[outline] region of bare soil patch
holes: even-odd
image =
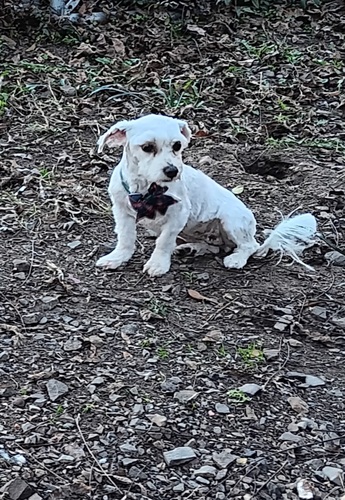
[[[315,274],[284,261],[276,266],[277,259],[252,260],[243,271],[225,271],[216,257],[175,259],[170,274],[154,281],[140,273],[154,242],[141,235],[138,252],[127,267],[109,274],[95,268],[95,260],[114,244],[113,225],[107,194],[108,179],[120,153],[116,151],[98,157],[94,148],[98,135],[115,120],[150,112],[161,112],[187,119],[195,134],[185,159],[228,187],[243,186],[241,197],[257,215],[259,237],[285,214],[301,206],[317,216],[322,233],[339,247],[345,247],[344,94],[344,8],[340,2],[328,2],[320,9],[278,8],[266,14],[236,18],[224,9],[202,10],[194,18],[190,7],[170,11],[158,5],[114,8],[109,24],[88,28],[53,27],[39,21],[32,27],[14,23],[5,8],[0,39],[1,78],[0,251],[0,485],[4,500],[14,496],[7,484],[19,477],[42,499],[290,499],[299,499],[295,483],[301,478],[309,482],[315,498],[332,500],[344,498],[344,364],[345,284],[344,267],[328,265],[324,255],[330,249],[323,243],[306,252],[306,262],[315,267]],[[179,447],[191,447],[196,457],[189,462],[167,465],[164,453]],[[240,389],[245,383],[261,386],[253,396]],[[196,301],[193,290],[206,297]]]

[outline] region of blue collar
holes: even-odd
[[[126,192],[129,194],[131,193],[130,190],[128,183],[126,182],[123,176],[123,173],[121,168],[120,170],[120,176],[122,185]]]

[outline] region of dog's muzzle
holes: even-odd
[[[174,179],[178,174],[178,168],[172,165],[168,165],[167,167],[163,168],[163,173],[170,179]]]

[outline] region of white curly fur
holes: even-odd
[[[172,252],[189,250],[201,254],[210,251],[216,253],[220,246],[227,249],[234,245],[236,249],[223,260],[225,268],[243,268],[252,255],[264,256],[270,250],[289,256],[295,261],[310,269],[299,257],[304,249],[313,244],[316,233],[316,219],[310,214],[303,214],[283,220],[270,234],[261,247],[255,238],[256,230],[256,221],[252,212],[230,191],[224,188],[202,172],[184,164],[182,160],[182,152],[189,143],[191,132],[186,122],[161,115],[147,115],[136,120],[119,122],[112,126],[98,141],[98,149],[100,153],[105,146],[123,146],[123,155],[110,180],[109,193],[112,202],[117,244],[113,252],[98,259],[97,266],[110,269],[115,269],[129,261],[135,251],[136,239],[136,214],[129,202],[128,195],[121,180],[124,179],[131,193],[145,193],[153,182],[168,187],[167,193],[179,202],[169,207],[164,216],[158,214],[154,220],[142,219],[143,223],[151,233],[157,236],[155,248],[143,270],[151,276],[161,276],[170,270]],[[175,179],[169,179],[162,170],[168,165],[173,165],[178,170]],[[188,242],[176,248],[176,239],[180,235]],[[154,152],[145,152],[141,147],[149,144],[154,144]],[[181,143],[181,149],[175,152],[172,147],[177,142]]]

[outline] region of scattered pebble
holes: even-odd
[[[286,441],[298,443],[302,441],[302,437],[294,434],[290,432],[284,432],[279,438],[279,440],[284,441]]]
[[[81,245],[81,241],[80,240],[77,240],[67,243],[67,245],[70,249],[74,249]]]
[[[199,393],[193,390],[182,390],[178,392],[177,391],[174,395],[174,398],[179,400],[182,403],[187,403],[197,397]]]
[[[42,318],[43,317],[42,313],[38,312],[34,312],[27,315],[23,316],[23,321],[26,326],[33,326],[38,324]]]
[[[9,360],[9,353],[5,351],[1,351],[3,352],[0,352],[0,363],[5,362]]]
[[[129,443],[125,443],[119,446],[122,453],[133,456],[137,454],[137,448],[136,446]]]
[[[104,384],[105,380],[103,377],[99,376],[99,377],[94,378],[91,383],[93,385],[100,385]]]
[[[243,386],[239,387],[239,390],[249,395],[253,396],[259,392],[262,388],[263,387],[259,385],[254,383],[249,383],[251,384],[244,384]]]
[[[293,316],[289,314],[286,314],[282,316],[281,317],[274,325],[274,328],[280,331],[282,331],[286,330],[293,321]]]
[[[55,379],[50,379],[47,383],[46,385],[48,393],[50,400],[54,402],[55,401],[68,392],[68,387],[66,384]]]
[[[21,397],[18,397],[14,399],[12,403],[13,405],[14,406],[20,408],[24,408],[26,404],[26,400],[25,399]]]
[[[205,465],[194,471],[195,476],[201,476],[207,478],[211,478],[215,477],[217,473],[217,469],[213,466],[211,466]]]
[[[233,454],[231,449],[225,449],[224,450],[218,453],[219,452],[214,452],[212,456],[213,460],[218,467],[222,469],[226,469],[227,467],[238,459],[238,456]]]
[[[167,418],[165,416],[157,414],[153,415],[149,415],[147,416],[150,421],[155,424],[159,427],[163,427],[166,423],[167,422]]]
[[[296,486],[299,498],[307,500],[309,499],[313,499],[314,497],[312,484],[308,481],[305,479],[299,479],[297,482]]]
[[[28,262],[24,259],[17,259],[13,260],[13,267],[14,271],[26,273],[27,272],[30,270],[30,263]]]
[[[309,408],[307,403],[300,398],[301,397],[295,396],[297,397],[290,397],[289,396],[288,401],[292,409],[298,413],[307,413]]]
[[[332,264],[338,266],[345,266],[345,256],[339,252],[335,251],[330,251],[325,254],[324,257],[328,263],[328,264]]]
[[[35,493],[32,487],[25,481],[18,477],[18,478],[15,479],[11,481],[7,488],[7,493],[9,496],[11,500],[21,500],[26,499]]]
[[[64,350],[67,352],[72,351],[76,351],[81,349],[82,345],[82,344],[81,340],[75,337],[71,337],[65,342],[64,346]]]
[[[325,466],[322,470],[323,475],[332,482],[340,486],[344,484],[344,474],[342,469],[335,467],[329,466]]]
[[[179,447],[172,450],[163,453],[164,459],[168,466],[172,466],[179,465],[189,462],[195,459],[196,455],[193,449],[189,447]]]
[[[263,349],[263,353],[268,362],[269,361],[270,361],[278,358],[279,356],[280,350],[278,349]]]
[[[313,315],[322,319],[327,319],[327,310],[323,307],[317,306],[313,306],[315,307],[310,308],[310,311]]]
[[[216,412],[220,414],[229,414],[230,412],[230,411],[229,407],[225,404],[220,403],[216,403],[215,408]]]
[[[294,378],[301,379],[308,386],[316,387],[319,386],[325,385],[325,381],[320,378],[316,376],[307,374],[300,372],[287,372],[284,377],[290,378]]]

